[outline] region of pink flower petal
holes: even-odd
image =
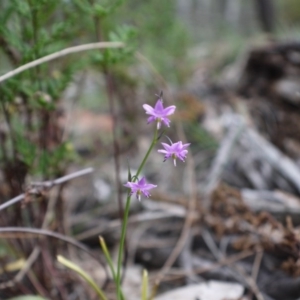
[[[152,107],[149,105],[148,104],[144,104],[143,107],[145,110],[147,114],[152,114],[154,111],[153,107]]]
[[[166,115],[170,115],[174,113],[176,108],[176,106],[170,106],[164,109],[164,114]]]

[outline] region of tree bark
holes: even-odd
[[[274,32],[275,28],[275,7],[274,0],[255,0],[256,4],[256,8],[261,27],[264,32],[270,33]]]

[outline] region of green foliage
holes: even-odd
[[[0,74],[60,50],[79,44],[106,41],[113,41],[124,42],[126,47],[118,49],[108,49],[100,51],[91,51],[84,55],[75,54],[62,57],[52,62],[39,65],[7,80],[0,85],[0,164],[3,169],[4,186],[10,188],[10,192],[5,191],[2,201],[9,197],[23,191],[28,173],[43,179],[55,178],[65,173],[67,167],[76,157],[72,144],[65,137],[64,119],[63,94],[69,84],[73,82],[74,75],[82,68],[93,65],[105,75],[116,66],[126,65],[131,62],[135,48],[136,31],[132,26],[122,25],[117,21],[111,21],[113,16],[124,0],[105,1],[98,0],[3,0],[0,3]],[[37,227],[46,215],[45,208],[49,199],[46,194],[40,200],[22,208],[16,206],[16,213],[10,210],[2,225],[14,224]],[[42,259],[38,264],[31,266],[30,273],[35,277],[40,279],[39,284],[49,297],[48,289],[52,283],[48,275],[44,276],[49,264],[45,268],[45,263]],[[74,270],[88,282],[97,293],[101,300],[107,299],[94,281],[82,270],[70,262],[63,260],[65,265]],[[57,205],[53,208],[53,215],[58,216],[55,220],[54,228],[60,228],[63,221],[61,207]],[[18,255],[26,257],[30,253],[32,244],[22,243],[22,248],[15,247]],[[0,256],[4,256],[10,260],[14,252],[9,250],[4,243],[0,243]],[[22,296],[9,300],[47,300],[37,296]],[[54,247],[48,251],[53,255],[58,248]],[[64,295],[58,291],[57,299],[63,299]]]
[[[62,143],[58,136],[62,136],[63,130],[59,125],[59,119],[60,103],[63,92],[73,80],[74,74],[88,65],[97,65],[103,72],[108,67],[125,62],[135,51],[134,41],[136,33],[132,26],[121,26],[118,22],[110,23],[110,17],[123,2],[122,0],[104,2],[99,0],[92,1],[84,0],[59,1],[55,0],[29,0],[25,1],[11,0],[2,0],[0,4],[0,61],[0,74],[5,72],[8,64],[10,68],[15,68],[21,65],[75,44],[100,41],[100,38],[109,41],[124,41],[129,46],[122,49],[108,49],[104,51],[94,51],[82,56],[78,59],[75,54],[69,57],[65,57],[51,63],[44,64],[24,72],[4,82],[0,87],[0,98],[3,117],[9,124],[9,131],[1,150],[1,158],[12,160],[17,157],[29,166],[29,171],[33,174],[55,175],[60,172],[75,156],[68,143]],[[9,62],[4,65],[1,61]],[[8,157],[3,154],[8,152]],[[101,33],[97,32],[101,29]]]
[[[17,151],[20,155],[23,162],[28,166],[33,166],[34,164],[35,158],[37,153],[37,149],[36,145],[32,143],[22,135],[21,134],[16,136],[16,145]]]
[[[300,16],[300,10],[299,1],[295,0],[290,0],[288,1],[284,0],[280,0],[278,6],[279,9],[278,10],[280,17],[281,15],[281,20],[289,25],[300,25],[299,14]]]
[[[101,69],[105,69],[109,67],[115,66],[117,64],[125,64],[130,62],[136,48],[136,44],[134,41],[137,33],[135,28],[131,26],[123,25],[122,26],[116,27],[114,31],[109,32],[107,40],[112,42],[117,41],[123,42],[126,46],[121,49],[106,49],[102,52],[93,53],[91,56],[91,64],[100,67]]]
[[[191,43],[191,38],[187,29],[176,14],[176,1],[165,1],[155,0],[149,1],[127,0],[125,5],[123,5],[111,19],[114,23],[119,19],[124,20],[125,23],[134,25],[138,30],[138,36],[139,48],[142,54],[146,56],[167,81],[174,83],[182,83],[186,77],[186,72],[188,69],[187,48]]]

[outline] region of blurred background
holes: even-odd
[[[162,268],[176,249],[176,259],[168,267],[159,286],[157,300],[174,298],[176,294],[162,294],[173,290],[179,296],[185,286],[184,299],[194,299],[194,285],[200,286],[199,299],[223,299],[232,291],[231,299],[299,300],[300,192],[300,34],[300,0],[147,0],[0,0],[0,298],[7,299],[20,295],[39,295],[47,299],[97,299],[89,287],[75,275],[57,264],[55,255],[62,254],[85,269],[107,292],[110,298],[114,300],[114,287],[104,271],[98,236],[103,236],[115,258],[120,236],[120,221],[126,195],[123,185],[128,179],[128,165],[134,175],[151,142],[154,127],[148,123],[142,105],[146,103],[153,106],[162,90],[165,105],[176,105],[177,109],[165,134],[174,142],[181,140],[191,143],[187,162],[178,164],[176,168],[157,153],[158,145],[150,156],[143,173],[151,183],[158,185],[149,199],[132,200],[127,241],[126,272],[124,284],[125,293],[130,300],[139,299],[142,267],[150,270],[150,284],[160,277]],[[90,50],[61,57],[2,81],[1,76],[22,65],[68,47],[102,41],[123,42],[125,46],[119,49]],[[91,166],[95,171],[59,185],[51,181]],[[5,209],[1,204],[21,194],[23,200]],[[203,282],[218,281],[204,287]],[[48,237],[50,231],[61,235]],[[160,141],[169,142],[164,135]],[[213,298],[217,290],[220,298]]]

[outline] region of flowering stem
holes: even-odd
[[[122,295],[121,286],[121,267],[122,263],[124,246],[126,234],[128,219],[130,206],[131,198],[131,194],[129,190],[128,195],[126,201],[124,216],[123,221],[121,234],[120,245],[118,254],[117,273],[117,299],[120,300],[124,300],[124,296]],[[140,174],[153,148],[157,141],[157,136],[158,132],[157,127],[155,130],[153,139],[151,144],[141,164],[138,169],[136,174],[133,179],[133,182],[135,182]]]
[[[134,179],[134,181],[136,181],[146,162],[148,158],[150,153],[152,150],[154,146],[157,142],[157,136],[158,130],[156,127],[153,139],[151,144],[141,164],[139,167]]]

